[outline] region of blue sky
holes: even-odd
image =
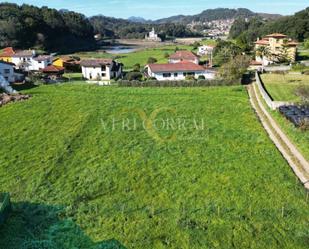
[[[25,3],[40,6],[46,6],[58,9],[68,9],[83,13],[88,16],[99,14],[116,17],[127,18],[131,16],[140,16],[149,19],[155,19],[180,14],[195,14],[199,13],[203,10],[211,8],[223,7],[232,8],[237,8],[241,7],[250,9],[257,12],[288,14],[292,14],[309,6],[309,0],[224,0],[219,1],[209,0],[131,0],[51,0],[47,1],[39,0],[12,0],[14,1],[6,0],[6,2],[9,2],[21,4]]]

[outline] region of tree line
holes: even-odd
[[[95,34],[100,34],[105,38],[144,38],[146,33],[150,31],[153,26],[157,29],[163,39],[167,37],[178,37],[197,36],[198,34],[188,29],[185,25],[177,24],[157,24],[135,23],[128,20],[98,16],[88,18],[82,14],[66,10],[58,10],[45,7],[37,7],[25,4],[21,5],[6,3],[0,3],[0,48],[10,46],[17,48],[34,48],[48,51],[67,52],[73,52],[77,50],[86,50],[95,48],[96,44],[94,37]]]

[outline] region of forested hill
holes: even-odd
[[[155,21],[155,23],[166,23],[170,22],[175,23],[182,23],[187,24],[193,22],[205,22],[223,19],[230,19],[242,17],[246,18],[256,16],[257,14],[247,9],[243,8],[236,9],[222,8],[218,8],[214,9],[210,9],[206,10],[199,14],[190,16],[180,15],[162,19]]]
[[[295,14],[291,16],[287,16],[279,18],[275,20],[267,20],[257,17],[258,18],[253,18],[248,21],[242,18],[237,20],[233,25],[230,32],[230,38],[236,39],[243,43],[249,43],[254,41],[259,37],[261,37],[271,33],[283,33],[299,41],[302,41],[309,38],[309,6],[308,8]]]
[[[141,23],[133,21],[122,19],[103,16],[99,15],[100,16],[94,16],[90,18],[90,21],[93,26],[95,33],[99,33],[105,37],[122,38],[144,38],[147,33],[154,27],[159,34],[163,40],[166,36],[173,37],[188,37],[201,36],[201,34],[195,32],[189,29],[186,25],[182,24],[174,23],[170,23],[156,24],[151,22],[145,23]]]
[[[0,3],[0,47],[11,46],[19,48],[29,48],[33,47],[53,51],[63,51],[83,49],[87,49],[96,45],[93,37],[93,27],[87,18],[81,14],[69,11],[59,11],[45,7],[40,8],[28,5],[23,5],[19,6],[15,4],[4,3]]]

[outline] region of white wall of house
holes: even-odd
[[[18,69],[22,69],[26,71],[29,71],[30,70],[31,62],[31,57],[12,57],[12,63],[14,63]]]
[[[88,67],[82,66],[82,71],[83,77],[89,80],[95,80],[93,81],[100,80],[111,80],[112,76],[111,75],[111,66],[109,65],[108,64],[105,68],[101,66],[93,67]]]
[[[273,62],[275,61],[273,61],[268,58],[264,56],[256,56],[256,61],[262,63],[263,66],[267,66],[275,63]]]
[[[52,64],[52,57],[48,58],[47,58],[43,60],[39,60],[39,61],[34,58],[31,58],[31,66],[30,64],[29,69],[34,71],[40,71],[38,70],[43,69],[49,65]]]
[[[155,78],[159,81],[172,80],[177,80],[175,81],[181,80],[185,80],[187,75],[192,75],[193,72],[171,72],[161,73],[152,72],[149,67],[148,70],[148,75]],[[196,71],[194,72],[194,76],[197,80],[199,76],[204,76],[206,80],[207,79],[215,79],[215,75],[216,76],[214,71],[206,70],[204,71]]]
[[[0,73],[4,78],[7,81],[11,83],[15,82],[14,70],[13,65],[10,65],[3,63],[0,62]]]

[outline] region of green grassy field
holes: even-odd
[[[292,248],[307,248],[309,237],[309,210],[305,192],[285,161],[266,135],[250,106],[245,88],[241,87],[183,88],[128,88],[106,87],[78,84],[43,86],[27,90],[33,97],[29,101],[12,104],[0,108],[0,191],[10,192],[14,206],[14,211],[5,225],[0,228],[0,248],[92,248]],[[171,118],[181,122],[172,128],[166,122]],[[141,116],[145,121],[146,130],[141,123]],[[158,124],[155,130],[151,124]]]
[[[309,87],[309,75],[291,74],[287,74],[283,75],[279,74],[262,74],[261,76],[262,80],[264,83],[267,90],[274,100],[279,101],[289,101],[296,102],[300,101],[300,99],[295,93],[296,88],[302,85],[308,85]]]
[[[152,57],[157,59],[159,64],[160,63],[167,63],[168,59],[164,57],[167,52],[169,55],[175,52],[176,47],[179,49],[192,51],[193,47],[192,46],[182,45],[167,45],[169,46],[164,46],[156,48],[151,48],[139,50],[138,51],[126,54],[120,54],[116,55],[102,52],[89,52],[77,53],[73,55],[80,57],[81,58],[117,58],[118,61],[124,64],[124,68],[127,69],[132,69],[135,64],[139,64],[144,67],[147,63],[149,57]]]

